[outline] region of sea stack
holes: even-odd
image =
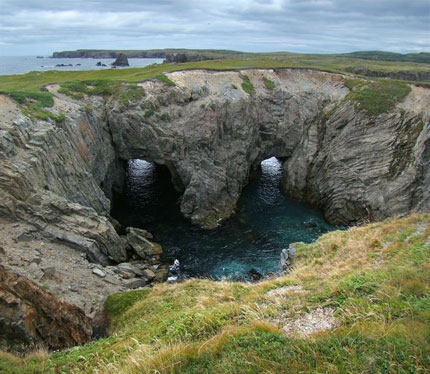
[[[112,64],[112,66],[129,66],[129,64],[128,59],[126,55],[122,53],[120,53],[117,57],[115,61]]]

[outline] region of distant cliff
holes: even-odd
[[[74,51],[68,51],[54,52],[51,58],[116,58],[119,54],[123,53],[129,58],[164,58],[168,55],[184,54],[189,55],[199,54],[208,55],[217,55],[218,58],[227,55],[235,55],[246,54],[243,52],[224,50],[192,49],[161,49],[139,50],[108,50],[86,49],[79,49]]]

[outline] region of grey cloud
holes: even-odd
[[[364,49],[383,49],[403,52],[430,50],[429,11],[429,1],[413,0],[346,1],[336,0],[241,0],[174,1],[168,0],[154,1],[129,0],[119,1],[82,0],[68,1],[2,0],[2,11],[0,15],[0,54],[22,54],[24,49],[28,54],[51,53],[53,49],[59,50],[82,48],[150,48],[177,47],[200,48],[222,48],[261,51],[285,50],[301,52],[340,52]]]

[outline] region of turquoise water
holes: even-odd
[[[114,201],[112,213],[124,226],[132,226],[144,228],[153,233],[154,239],[162,245],[166,259],[172,261],[177,258],[180,262],[180,270],[183,276],[197,276],[214,278],[247,279],[248,272],[253,268],[262,274],[278,271],[278,263],[282,249],[287,247],[290,243],[299,241],[311,242],[323,233],[335,229],[323,219],[320,211],[284,196],[279,187],[282,176],[282,166],[276,158],[263,161],[260,175],[245,188],[239,202],[237,214],[215,230],[207,231],[195,227],[182,217],[176,203],[179,196],[170,183],[170,174],[165,168],[156,166],[141,160],[131,160],[129,164],[124,195]]]

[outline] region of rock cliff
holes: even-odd
[[[415,86],[405,101],[389,112],[378,115],[371,115],[349,100],[345,79],[342,75],[306,70],[266,70],[235,72],[184,71],[169,74],[169,78],[176,83],[176,87],[166,87],[156,82],[146,82],[142,84],[148,94],[142,100],[124,103],[114,99],[108,100],[107,115],[118,157],[122,159],[141,158],[169,166],[176,187],[183,193],[180,211],[194,223],[210,229],[233,213],[242,189],[248,181],[250,173],[265,159],[274,156],[284,160],[286,175],[282,185],[288,194],[309,201],[323,209],[327,219],[334,223],[344,224],[364,219],[377,219],[413,211],[429,209],[428,188],[423,182],[428,177],[429,161],[427,150],[429,142],[429,90]],[[241,86],[248,77],[253,87],[250,94]]]
[[[43,254],[46,243],[52,248],[70,247],[84,253],[86,259],[104,266],[122,262],[116,269],[91,268],[86,275],[84,261],[72,256],[76,273],[87,279],[106,279],[110,286],[98,284],[92,295],[145,285],[153,279],[160,281],[166,278],[166,268],[158,265],[162,251],[159,245],[151,242],[152,235],[143,230],[128,229],[126,235],[118,235],[118,224],[109,215],[111,194],[122,189],[127,160],[139,158],[168,166],[176,189],[181,192],[180,210],[192,222],[205,228],[213,228],[233,214],[243,188],[263,160],[273,156],[283,161],[285,175],[282,186],[289,195],[308,201],[322,209],[327,219],[334,223],[345,224],[365,219],[378,220],[389,216],[430,211],[430,89],[412,86],[408,95],[389,110],[374,115],[352,99],[350,76],[304,69],[260,70],[240,71],[180,71],[134,85],[123,84],[109,97],[85,95],[80,100],[60,93],[58,84],[46,87],[54,96],[53,115],[64,115],[66,121],[40,120],[24,114],[18,104],[6,96],[0,94],[0,218],[7,229],[2,235],[15,235],[6,239],[8,259],[13,258],[14,244],[35,278],[40,270],[25,254],[28,249]],[[88,294],[73,278],[74,272],[68,272],[68,280],[72,285],[59,291],[66,299],[75,300],[71,293]],[[15,232],[21,225],[32,226],[30,238]],[[59,274],[67,271],[66,250],[56,263],[65,265]],[[148,263],[139,267],[126,262],[134,259]],[[39,238],[33,250],[31,237]],[[365,82],[356,79],[354,85]],[[81,306],[92,311],[86,303]]]
[[[393,215],[429,210],[429,119],[430,95],[428,89],[415,87],[404,101],[385,114],[371,115],[349,100],[349,90],[342,75],[302,69],[256,70],[237,72],[185,71],[170,73],[169,78],[176,85],[167,85],[161,81],[151,80],[139,84],[146,92],[139,96],[122,96],[120,92],[128,90],[124,84],[119,93],[106,98],[90,96],[78,101],[57,92],[58,86],[48,87],[55,96],[54,111],[66,113],[66,121],[60,125],[47,121],[32,120],[20,113],[12,101],[2,98],[3,119],[1,125],[0,213],[5,216],[30,222],[53,237],[118,262],[126,260],[125,240],[119,237],[109,219],[109,199],[112,189],[120,189],[126,160],[140,158],[169,167],[175,187],[182,192],[181,212],[194,223],[206,228],[212,228],[233,214],[242,189],[262,160],[274,156],[283,160],[286,173],[283,185],[286,192],[321,207],[331,222],[344,224],[365,218],[378,219]],[[248,79],[252,86],[250,92],[243,84]]]

